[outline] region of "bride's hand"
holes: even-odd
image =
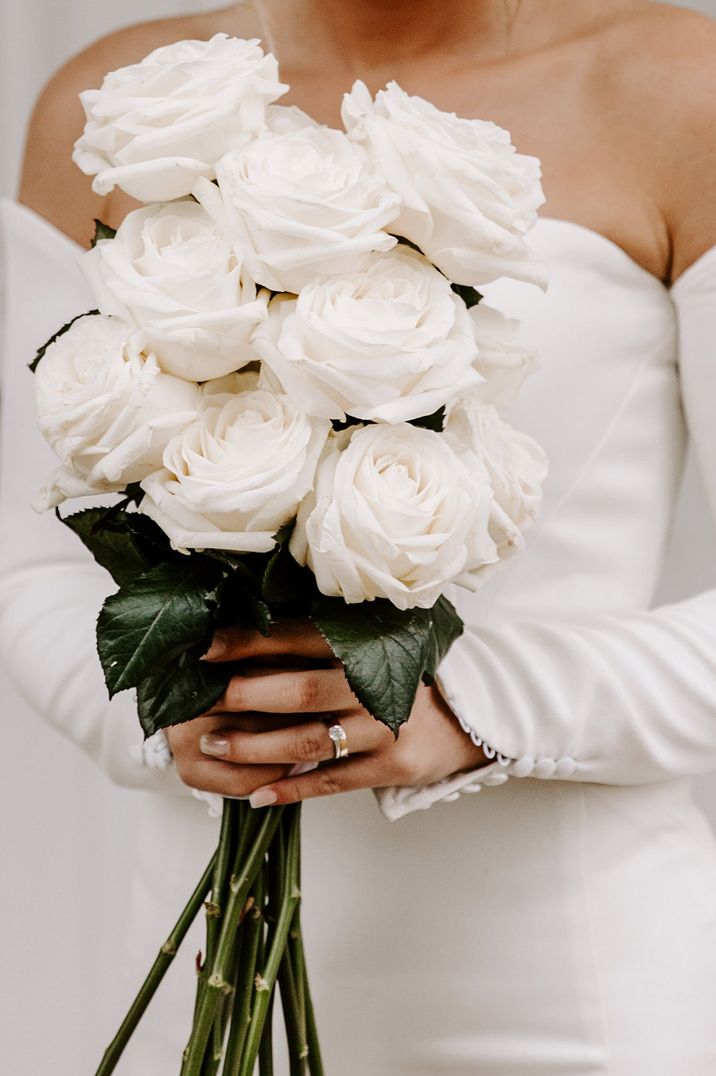
[[[253,807],[281,804],[358,789],[430,783],[486,763],[484,754],[467,736],[436,689],[420,686],[409,722],[401,729],[398,739],[359,705],[349,686],[340,663],[336,661],[319,632],[307,621],[288,621],[275,626],[270,637],[238,627],[218,633],[206,660],[276,663],[234,677],[221,701],[209,715],[168,730],[168,737],[181,779],[192,787],[229,796],[251,796]],[[326,763],[334,758],[334,748],[327,729],[338,721],[345,730],[350,757],[297,776],[288,776],[297,764]],[[286,665],[303,663],[306,667],[286,671]]]

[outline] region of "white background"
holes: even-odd
[[[104,979],[111,965],[112,941],[119,931],[125,892],[123,865],[130,859],[139,794],[115,790],[78,752],[48,729],[20,703],[4,679],[0,678],[0,816],[5,822],[0,857],[0,1067],[9,1076],[90,1076],[114,1016],[108,1015],[116,1005],[111,984]],[[0,0],[0,194],[14,195],[24,134],[32,102],[50,73],[75,52],[99,36],[122,24],[217,6],[182,0],[97,0],[69,3],[65,0]],[[716,580],[716,569],[710,569],[716,538],[704,523],[697,477],[690,471],[661,598],[682,597]],[[716,825],[716,776],[700,783],[699,796]],[[716,16],[716,0],[683,4]],[[74,1058],[72,1073],[59,1059]]]

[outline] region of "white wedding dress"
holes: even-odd
[[[716,505],[716,250],[706,254],[668,291],[607,238],[572,223],[542,218],[532,240],[553,271],[548,295],[517,285],[494,285],[488,295],[527,320],[525,333],[541,352],[541,370],[526,384],[512,417],[544,445],[552,462],[544,510],[526,549],[477,595],[456,595],[469,628],[441,667],[441,687],[466,728],[501,755],[481,775],[480,795],[457,795],[462,784],[475,791],[474,775],[425,789],[386,790],[376,799],[368,792],[306,805],[303,918],[328,1076],[712,1076],[716,1071],[716,856],[711,831],[690,798],[690,777],[716,767],[716,591],[648,612],[661,568],[682,468],[687,423]],[[54,463],[35,428],[27,363],[35,347],[63,321],[92,305],[75,263],[79,249],[27,209],[5,204],[3,218],[9,280],[0,551],[0,645],[16,683],[38,712],[82,747],[120,784],[151,788],[132,870],[135,931],[119,946],[137,983],[210,853],[217,826],[172,773],[155,774],[132,759],[140,738],[129,695],[107,704],[93,642],[94,618],[110,582],[52,516],[35,518],[28,501]],[[173,1076],[190,1018],[195,938],[183,952],[120,1069],[127,1076]]]

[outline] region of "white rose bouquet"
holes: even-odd
[[[144,203],[114,231],[101,223],[83,265],[98,307],[61,329],[33,362],[39,425],[62,463],[35,500],[41,510],[81,496],[120,494],[115,506],[86,508],[63,519],[119,584],[97,620],[98,651],[110,693],[136,689],[139,720],[147,738],[207,712],[224,694],[233,669],[200,661],[216,629],[240,621],[268,635],[278,617],[308,617],[319,628],[363,706],[399,736],[422,680],[429,681],[463,625],[444,593],[452,583],[474,587],[521,545],[539,507],[547,463],[538,445],[505,423],[497,410],[514,396],[533,363],[514,322],[484,304],[476,286],[501,277],[545,283],[525,238],[541,202],[538,161],[515,153],[508,134],[490,123],[449,116],[392,84],[373,99],[360,82],[344,100],[344,132],[320,126],[298,110],[273,103],[287,89],[258,43],[218,36],[207,42],[182,41],[106,78],[102,88],[82,94],[88,122],[74,156],[100,193],[117,186]],[[225,801],[219,846],[97,1072],[111,1073],[194,917],[205,904],[208,925],[193,1026],[181,1068],[182,1076],[251,1076],[257,1056],[270,1072],[270,1018],[276,982],[280,984],[293,1073],[323,1073],[299,926],[299,809],[276,807],[257,815],[243,802]]]

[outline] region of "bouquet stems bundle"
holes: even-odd
[[[258,1058],[261,1076],[273,1073],[272,1016],[276,983],[280,987],[291,1075],[324,1076],[314,1014],[310,995],[300,922],[300,805],[277,807],[257,815],[245,802],[225,800],[218,847],[200,881],[159,954],[118,1033],[106,1053],[96,1076],[107,1076],[114,1071],[129,1040],[161,982],[189,928],[203,905],[207,923],[206,953],[198,971],[194,1022],[181,1069],[181,1076],[216,1076],[220,1069],[225,1076],[251,1076]]]
[[[147,738],[220,708],[232,676],[250,668],[202,661],[217,630],[239,624],[254,641],[284,618],[312,621],[361,706],[398,736],[422,683],[433,684],[439,664],[464,627],[445,591],[455,583],[475,589],[514,550],[537,513],[547,464],[539,445],[504,422],[498,409],[511,401],[533,364],[512,320],[483,302],[479,287],[501,277],[545,284],[525,239],[542,199],[537,160],[516,154],[507,133],[485,121],[460,119],[390,85],[373,98],[361,82],[343,99],[343,131],[319,125],[298,109],[274,104],[285,91],[274,59],[253,42],[218,36],[207,42],[179,42],[107,77],[101,88],[81,94],[88,121],[73,157],[102,195],[117,186],[145,205],[129,214],[117,231],[97,221],[95,242],[82,261],[97,307],[61,329],[32,362],[39,424],[62,464],[35,498],[39,511],[79,497],[120,494],[120,502],[61,516],[118,584],[99,615],[96,642],[110,696],[136,689],[140,725]],[[273,1073],[272,1014],[279,986],[292,1076],[323,1073],[300,928],[300,810],[294,807],[254,811],[245,801],[225,801],[219,845],[97,1072],[112,1073],[194,918],[205,906],[207,937],[199,969],[193,1025],[181,1064],[181,1076],[248,1076]]]

